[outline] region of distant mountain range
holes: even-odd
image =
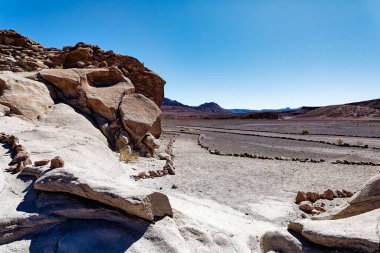
[[[301,108],[295,108],[285,107],[287,108],[275,109],[263,109],[259,110],[245,109],[231,109],[227,110],[229,111],[236,114],[241,114],[253,112],[282,112],[286,111],[297,110]]]
[[[168,98],[164,98],[162,106],[165,108],[174,106],[186,108],[204,112],[221,113],[226,113],[241,114],[253,112],[281,112],[300,109],[301,108],[293,108],[293,109],[288,107],[280,109],[264,109],[260,110],[244,109],[225,109],[221,107],[221,106],[214,102],[210,102],[204,103],[198,106],[189,106],[181,103],[175,100],[172,100]]]
[[[316,107],[312,107],[304,106],[299,108],[295,108],[269,109],[258,110],[244,109],[225,109],[213,102],[204,103],[198,106],[190,106],[168,98],[164,98],[162,109],[164,116],[171,117],[200,117],[223,118],[262,118],[262,114],[271,119],[276,118],[291,118],[314,119],[335,119],[339,118],[366,119],[380,119],[380,99],[376,99],[339,105],[335,105]]]

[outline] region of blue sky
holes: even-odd
[[[75,44],[80,41],[98,45],[105,49],[136,57],[162,76],[167,82],[165,91],[167,97],[192,105],[213,101],[226,108],[248,108],[252,109],[294,107],[305,105],[325,105],[380,98],[380,0],[260,0],[235,0],[126,0],[42,1],[0,0],[0,29],[14,29],[47,47],[59,47]]]

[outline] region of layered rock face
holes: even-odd
[[[10,73],[3,73],[0,78],[0,88],[3,93],[0,99],[0,104],[9,108],[11,113],[20,114],[31,120],[40,120],[47,108],[53,104],[52,99],[57,102],[63,102],[70,105],[78,111],[88,116],[93,122],[97,124],[112,146],[119,150],[125,148],[130,150],[137,149],[143,157],[148,153],[152,155],[153,150],[146,143],[150,136],[159,137],[161,133],[160,108],[164,95],[164,80],[133,57],[116,54],[111,51],[106,52],[97,46],[83,43],[79,43],[73,47],[65,47],[61,50],[53,48],[46,48],[12,30],[2,30],[0,34],[0,71],[25,72],[32,72],[16,76]],[[15,106],[10,106],[10,100],[15,99],[27,101],[25,96],[30,93],[33,88],[33,93],[42,99],[33,101],[39,104],[40,113],[33,115],[28,110],[28,104],[19,103]],[[49,88],[51,97],[45,98],[38,89],[45,89]],[[21,76],[34,80],[27,80]]]

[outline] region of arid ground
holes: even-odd
[[[380,167],[375,165],[380,162],[380,121],[286,121],[224,120],[171,120],[163,122],[165,134],[162,139],[162,145],[175,135],[176,137],[173,148],[176,176],[139,180],[137,183],[143,186],[161,191],[168,195],[176,209],[190,212],[193,217],[198,215],[200,221],[223,228],[235,235],[254,234],[257,238],[251,238],[252,248],[258,250],[259,238],[265,230],[275,227],[285,227],[288,221],[304,216],[295,203],[296,191],[309,191],[322,192],[326,189],[356,191],[370,178],[379,172]],[[326,209],[342,204],[345,198],[332,201],[317,200],[317,203],[324,203]],[[204,144],[208,146],[210,151],[217,150],[222,153],[231,153],[227,156],[214,154],[197,144],[200,134]],[[236,153],[246,153],[270,158],[266,159],[232,156]],[[372,162],[372,165],[334,164],[338,160],[352,162]],[[354,146],[337,145],[338,138]],[[302,130],[308,130],[309,135],[301,135]],[[291,158],[301,157],[301,161],[291,161]],[[310,162],[311,159],[319,161],[325,162]],[[285,160],[275,160],[281,157]]]

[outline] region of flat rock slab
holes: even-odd
[[[89,178],[81,177],[85,174],[78,172],[74,174],[69,172],[69,169],[59,169],[48,172],[38,179],[34,184],[35,189],[52,192],[64,192],[90,199],[118,208],[129,214],[133,215],[152,221],[157,218],[163,217],[166,215],[172,216],[172,210],[167,196],[161,193],[142,188],[137,188],[132,186],[119,184],[118,182],[112,181],[105,178],[93,176]]]
[[[300,234],[310,241],[323,246],[334,248],[339,248],[355,250],[362,252],[380,252],[379,244],[380,245],[379,231],[380,221],[380,209],[376,209],[376,210],[347,218],[336,220],[302,220],[290,223],[288,228]]]

